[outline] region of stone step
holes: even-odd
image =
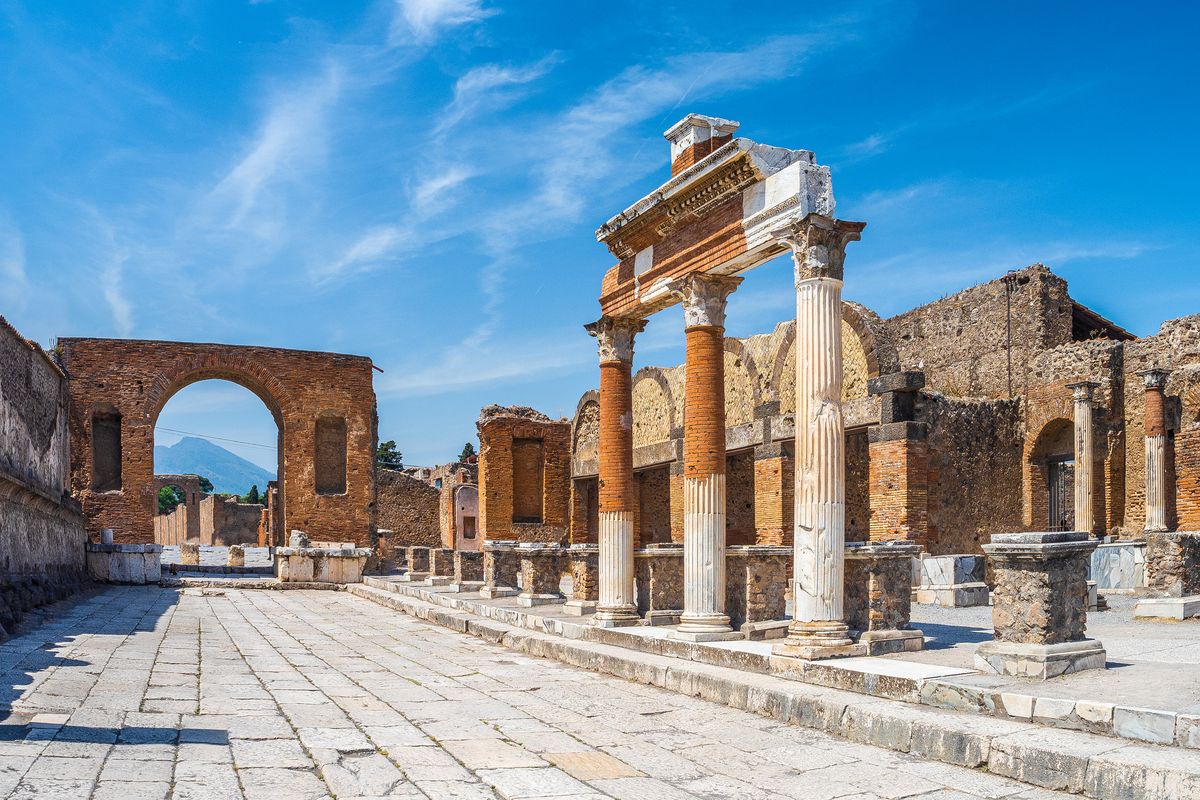
[[[345,585],[327,582],[284,582],[274,578],[236,577],[221,578],[219,577],[171,576],[162,578],[159,585],[165,587],[219,589],[315,590],[327,590],[336,591],[343,590]]]
[[[363,583],[347,587],[350,593],[417,618],[525,653],[685,694],[856,741],[955,765],[981,769],[1039,787],[1082,794],[1100,800],[1164,800],[1200,796],[1200,752],[1139,744],[1077,731],[1050,729],[1034,724],[937,709],[806,684],[769,675],[677,659],[586,640],[566,638],[451,609],[400,592]]]

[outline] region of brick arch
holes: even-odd
[[[746,346],[743,340],[732,338],[724,338],[724,350],[726,354],[725,375],[726,426],[747,423],[754,418],[755,410],[764,402],[758,366],[750,350]],[[739,364],[745,375],[745,386],[740,386],[737,377]],[[729,355],[735,360],[730,364]]]
[[[598,460],[599,424],[599,392],[595,390],[590,390],[582,396],[577,404],[575,415],[572,420],[571,444],[573,457],[588,460]],[[585,441],[593,443],[592,452],[581,454],[581,446]]]
[[[64,366],[69,375],[72,488],[83,506],[89,533],[112,527],[118,543],[152,542],[156,491],[153,473],[153,429],[161,410],[173,395],[190,384],[209,379],[228,380],[254,393],[271,412],[279,432],[279,483],[275,493],[281,511],[277,519],[276,544],[291,527],[304,530],[319,541],[352,541],[365,546],[374,544],[377,423],[371,359],[360,356],[264,347],[160,341],[60,338]],[[119,414],[120,460],[119,487],[93,489],[92,409],[109,403]],[[339,459],[344,448],[344,491],[318,490],[318,418],[324,413],[344,419],[332,463],[339,477],[343,470]]]
[[[668,440],[677,426],[675,410],[676,406],[674,394],[665,371],[659,367],[649,366],[640,369],[633,376],[631,385],[633,397],[633,418],[635,446],[638,446],[639,440],[645,433],[647,412],[655,412],[662,415],[664,425],[656,426],[656,430],[664,427],[666,435],[654,440],[640,442],[643,444]],[[638,400],[638,384],[644,381],[651,381],[661,393],[661,409],[639,409]]]
[[[897,350],[885,328],[882,318],[863,305],[845,300],[842,304],[842,320],[856,333],[865,355],[868,377],[873,378],[900,371],[900,362]],[[773,361],[771,384],[777,393],[787,357],[795,342],[796,329],[795,322],[791,321],[786,325]]]
[[[1023,466],[1024,478],[1023,507],[1024,523],[1028,526],[1042,531],[1048,523],[1047,463],[1055,456],[1073,455],[1073,439],[1074,425],[1073,420],[1065,417],[1053,417],[1045,422],[1035,435],[1027,438],[1024,448]]]

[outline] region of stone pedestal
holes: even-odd
[[[189,566],[199,565],[200,561],[200,545],[196,543],[191,543],[185,542],[180,545],[180,565]]]
[[[1138,601],[1134,616],[1178,620],[1200,615],[1200,532],[1178,532],[1148,532],[1145,569],[1147,589],[1153,595]]]
[[[569,568],[572,579],[572,595],[564,607],[564,612],[576,616],[583,616],[595,612],[599,593],[599,549],[597,545],[587,544],[571,545],[568,552]]]
[[[927,554],[914,559],[913,566],[914,577],[912,593],[912,602],[948,607],[964,607],[989,605],[989,590],[985,580],[986,557],[981,555],[961,554],[933,556]]]
[[[683,547],[680,543],[651,545],[635,552],[634,556],[638,611],[647,625],[677,625],[683,610],[684,595],[683,588],[684,574]]]
[[[1105,651],[1099,641],[1085,638],[1088,560],[1098,543],[1085,532],[996,534],[983,548],[992,562],[994,579],[993,602],[994,641],[981,643],[976,650],[975,663],[980,670],[1041,680],[1082,670],[1105,667]]]
[[[484,554],[479,551],[471,551],[455,550],[453,556],[453,581],[450,585],[451,590],[457,592],[477,591],[483,587],[484,571]]]
[[[89,577],[95,581],[117,584],[140,585],[159,583],[161,577],[161,558],[162,546],[155,544],[95,544],[87,543],[86,548],[86,561]]]
[[[521,544],[517,549],[520,557],[521,591],[517,598],[519,604],[528,607],[556,603],[565,599],[560,590],[561,579],[567,565],[564,547]]]
[[[1092,554],[1091,559],[1090,577],[1096,582],[1098,589],[1104,591],[1130,593],[1146,586],[1145,566],[1147,542],[1143,540],[1120,540],[1109,542],[1102,542]]]
[[[243,546],[235,544],[229,547],[227,557],[227,566],[234,567],[245,567],[245,554]]]
[[[275,550],[274,558],[275,576],[281,582],[314,582],[344,584],[361,582],[367,560],[372,554],[370,548],[337,548],[306,547],[302,548],[282,547]]]
[[[846,545],[845,560],[845,586],[844,609],[849,627],[859,632],[858,643],[864,646],[868,655],[923,650],[924,642],[922,631],[910,629],[912,562],[920,552],[920,545],[906,541],[851,543]]]
[[[483,565],[484,577],[484,585],[480,590],[480,595],[486,599],[516,595],[518,591],[518,576],[521,566],[521,560],[516,548],[516,543],[511,541],[497,541],[489,540],[484,543]]]
[[[445,586],[450,584],[454,577],[454,550],[450,548],[430,548],[428,574],[426,581],[430,586]]]
[[[791,569],[792,549],[788,547],[770,546],[731,546],[726,549],[726,609],[733,627],[752,638],[775,638],[786,633],[786,623],[770,626],[760,624],[783,620],[786,614],[785,595],[784,591]]]
[[[412,582],[423,581],[429,576],[430,554],[430,548],[422,546],[410,546],[405,549],[406,555],[407,571],[399,577],[403,580]]]

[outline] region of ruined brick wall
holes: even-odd
[[[479,463],[479,524],[481,539],[558,542],[567,540],[570,517],[570,480],[572,425],[566,420],[554,421],[530,408],[490,406],[482,410],[477,426],[480,444]],[[540,521],[529,521],[531,504],[527,494],[520,505],[514,501],[514,490],[528,491],[529,470],[540,466]],[[527,456],[536,449],[540,452],[541,465],[529,465]],[[514,442],[523,444],[514,459]],[[528,443],[538,443],[535,449]]]
[[[935,393],[923,393],[918,416],[928,425],[929,469],[928,487],[929,509],[928,551],[934,555],[982,553],[981,545],[988,542],[992,533],[1023,530],[1021,491],[1022,424],[1019,400],[976,400],[945,397]]]
[[[754,455],[752,449],[729,454],[726,459],[726,542],[727,546],[752,545],[757,543],[757,534],[755,516],[755,481]]]
[[[439,521],[439,490],[422,481],[395,470],[380,468],[377,473],[378,489],[378,528],[393,531],[390,541],[392,548],[412,546],[442,547],[442,536]]]
[[[261,519],[263,507],[257,504],[242,504],[234,497],[206,495],[199,502],[199,518],[200,543],[205,545],[228,546],[235,544],[257,544],[259,523]]]
[[[25,339],[0,316],[0,640],[28,609],[59,599],[77,589],[84,576],[84,526],[80,506],[68,495],[69,465],[69,398],[65,374],[43,350]]]
[[[153,427],[164,404],[180,389],[199,380],[222,379],[238,383],[256,394],[272,413],[281,431],[280,463],[281,529],[303,529],[315,540],[353,541],[366,547],[371,545],[375,525],[376,412],[370,359],[358,356],[247,346],[133,340],[61,338],[64,366],[70,376],[71,486],[84,507],[88,530],[94,537],[100,528],[113,527],[118,543],[152,542],[156,501],[153,488]],[[320,493],[315,469],[318,418],[344,420],[344,492]],[[93,421],[119,419],[120,489],[105,489],[98,485],[93,474]]]
[[[1014,273],[1010,282],[1002,278],[985,283],[888,319],[885,324],[899,352],[902,369],[917,369],[925,372],[928,389],[954,396],[1008,397],[1008,356],[1011,342],[1013,395],[1018,395],[1035,382],[1029,372],[1040,352],[1072,342],[1072,301],[1068,295],[1066,282],[1042,265],[1034,265]],[[1011,309],[1011,337],[1008,327]]]
[[[669,467],[664,466],[641,471],[635,474],[635,480],[638,496],[638,508],[635,517],[635,546],[643,546],[654,543],[671,542],[670,478]]]
[[[869,536],[871,517],[870,453],[866,428],[846,431],[845,441],[846,541],[865,541]]]
[[[1093,380],[1101,384],[1096,391],[1093,415],[1096,459],[1092,467],[1096,477],[1093,494],[1096,535],[1108,534],[1121,528],[1124,516],[1126,444],[1120,410],[1124,404],[1125,383],[1122,379],[1125,343],[1108,340],[1093,340],[1067,344],[1039,353],[1031,363],[1028,378],[1030,383],[1024,399],[1025,433],[1022,493],[1024,526],[1033,530],[1045,530],[1048,523],[1047,457],[1074,452],[1073,433],[1063,434],[1065,427],[1073,431],[1074,405],[1070,384],[1083,380]]]
[[[1165,389],[1168,442],[1167,527],[1188,531],[1200,530],[1200,314],[1164,322],[1157,335],[1126,343],[1124,347],[1123,378],[1125,389],[1120,411],[1126,433],[1124,484],[1125,514],[1122,532],[1131,537],[1139,536],[1145,524],[1144,388],[1138,372],[1151,368],[1167,368],[1171,371]]]

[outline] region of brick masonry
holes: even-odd
[[[284,529],[304,529],[313,539],[350,541],[369,547],[375,527],[375,480],[376,416],[371,361],[366,357],[262,347],[135,340],[60,338],[63,363],[70,377],[71,484],[83,507],[89,533],[95,538],[101,528],[113,528],[117,543],[152,543],[154,510],[153,427],[162,408],[179,389],[202,379],[225,379],[242,385],[261,398],[281,428],[280,466]],[[345,492],[319,495],[316,488],[315,459],[317,418],[321,415],[343,418],[346,427]],[[92,423],[98,413],[120,414],[120,490],[94,490]]]
[[[530,408],[490,406],[482,411],[477,426],[480,444],[479,465],[479,526],[481,539],[560,543],[568,539],[570,485],[571,423],[566,420],[555,421]],[[540,521],[515,521],[514,488],[521,480],[514,480],[513,441],[537,441],[541,443],[542,465],[524,465],[539,468],[542,487]]]
[[[398,471],[380,468],[378,472],[378,528],[392,531],[391,541],[394,548],[415,545],[429,547],[443,546],[439,517],[439,490],[422,481]]]

